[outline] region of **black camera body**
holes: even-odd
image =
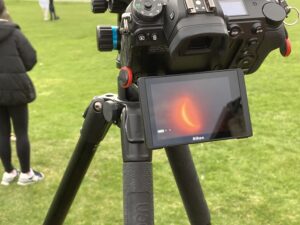
[[[120,50],[119,61],[120,67],[127,67],[131,68],[135,77],[146,76],[153,74],[167,74],[187,72],[194,72],[237,68],[241,68],[246,75],[256,71],[270,52],[281,47],[283,54],[286,54],[286,45],[287,33],[283,22],[289,12],[286,1],[272,0],[217,0],[134,0],[128,4],[124,13],[120,13],[119,26],[115,35],[107,35],[107,27],[98,27],[98,45],[100,50],[105,50],[106,43],[121,42],[114,46]],[[120,4],[126,5],[126,1],[120,0]],[[108,40],[110,38],[119,40]]]
[[[231,68],[242,68],[245,74],[255,72],[269,53],[273,50],[280,47],[285,43],[286,33],[283,21],[287,15],[284,8],[276,3],[275,0],[270,1],[242,0],[231,1],[225,0],[208,1],[200,0],[173,0],[165,3],[161,0],[152,1],[148,0],[134,0],[127,8],[121,24],[122,37],[121,42],[121,66],[129,66],[137,73],[172,73],[217,70]],[[195,7],[190,9],[186,2],[192,2]],[[128,29],[124,29],[124,20],[128,20]],[[232,4],[229,8],[226,4]],[[228,10],[231,6],[232,11]]]

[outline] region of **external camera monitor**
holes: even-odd
[[[208,72],[185,74],[156,77],[155,76],[139,78],[138,82],[141,106],[144,124],[146,144],[149,148],[153,149],[170,146],[195,143],[237,138],[243,138],[251,136],[252,132],[243,73],[240,69],[235,70],[215,71]]]

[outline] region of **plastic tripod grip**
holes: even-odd
[[[154,225],[154,217],[153,194],[152,169],[152,162],[126,162],[123,166],[123,174],[124,206],[124,225]]]

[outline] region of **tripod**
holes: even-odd
[[[59,225],[63,224],[65,218],[89,166],[99,144],[103,140],[111,125],[114,124],[119,126],[121,130],[123,161],[123,193],[124,225],[154,225],[153,181],[152,180],[152,151],[146,147],[144,140],[144,135],[140,105],[139,101],[129,101],[125,94],[125,90],[119,87],[119,96],[111,94],[95,97],[91,102],[84,114],[85,119],[82,127],[80,137],[74,152],[44,222],[44,225]],[[210,225],[210,217],[208,208],[201,187],[188,145],[183,146],[169,147],[165,148],[167,155],[170,164],[182,199],[191,225]],[[133,97],[137,100],[137,95]]]

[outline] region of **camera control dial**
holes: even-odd
[[[139,18],[146,21],[150,21],[157,17],[159,15],[160,15],[163,9],[163,2],[160,0],[134,0],[133,3],[133,10],[135,15]]]
[[[274,3],[268,3],[264,5],[263,9],[263,13],[265,16],[268,23],[273,26],[277,27],[282,24],[282,23],[286,17],[286,12],[284,8],[278,4]]]

